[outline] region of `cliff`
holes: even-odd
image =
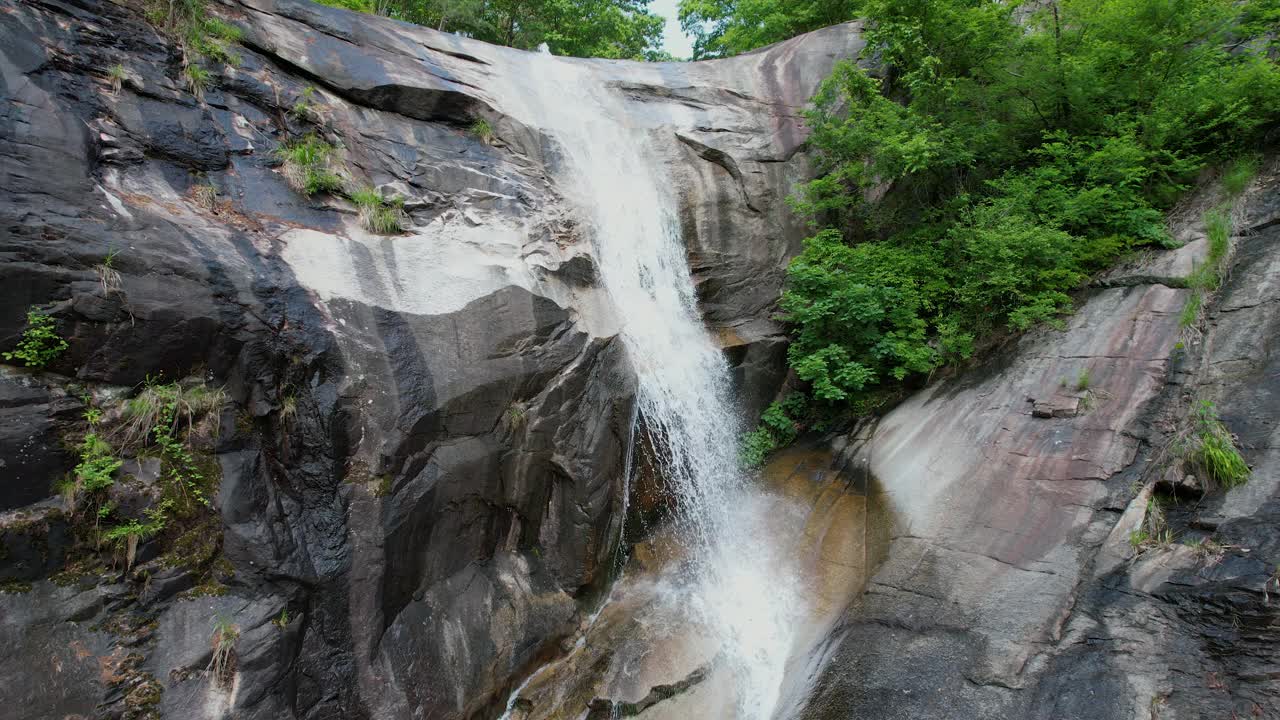
[[[196,60],[208,77],[193,82],[178,47],[146,20],[142,4],[23,0],[0,11],[5,43],[0,52],[0,254],[0,346],[17,343],[33,305],[50,315],[70,348],[40,372],[7,365],[0,380],[4,594],[0,595],[0,717],[488,717],[522,675],[551,653],[608,581],[626,506],[623,470],[633,413],[632,377],[616,337],[619,312],[599,294],[590,242],[561,186],[556,141],[541,130],[529,54],[297,0],[210,3],[211,12],[243,30],[232,61]],[[856,29],[843,25],[729,61],[683,64],[582,61],[594,78],[622,95],[629,123],[651,135],[679,189],[682,226],[706,318],[721,336],[752,414],[781,383],[783,339],[770,314],[786,263],[803,232],[782,204],[792,182],[807,176],[798,111],[834,61],[858,49]],[[127,398],[163,382],[225,390],[227,402],[188,437],[210,507],[192,504],[192,525],[138,538],[136,550],[104,544],[92,513],[74,512],[52,489],[78,462],[76,445],[86,433],[125,422]],[[309,135],[333,148],[330,165],[349,186],[369,186],[401,206],[400,232],[377,235],[361,225],[358,207],[338,196],[294,191],[280,149]],[[137,513],[160,502],[166,482],[142,448],[126,453],[110,503]],[[236,632],[233,670],[210,668],[222,634]]]

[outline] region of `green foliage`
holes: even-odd
[[[782,400],[771,403],[762,415],[759,426],[754,430],[744,435],[741,441],[739,457],[743,467],[753,468],[761,466],[770,453],[793,442],[802,428],[801,418],[806,416],[808,400],[802,393],[792,393]]]
[[[860,9],[868,18],[866,56],[885,70],[875,78],[851,61],[841,62],[818,92],[807,117],[820,178],[801,187],[791,202],[817,231],[791,266],[781,306],[793,330],[790,364],[820,402],[857,403],[869,392],[925,375],[943,364],[971,356],[987,337],[1057,319],[1072,308],[1070,292],[1133,247],[1173,244],[1164,227],[1164,212],[1207,162],[1234,156],[1258,141],[1280,108],[1280,68],[1247,40],[1249,7],[1223,0],[1077,0],[1042,5],[1021,24],[1013,21],[1014,4],[960,0],[866,0]],[[1210,258],[1199,284],[1216,287],[1228,246],[1221,219],[1210,218]]]
[[[1243,193],[1258,172],[1258,159],[1253,156],[1245,156],[1236,159],[1229,164],[1223,173],[1222,180],[1223,187],[1229,196],[1235,197]]]
[[[315,89],[313,86],[307,86],[302,90],[300,95],[291,108],[290,111],[294,116],[300,119],[304,119],[310,116],[314,111],[312,105]]]
[[[18,360],[29,368],[42,368],[55,359],[69,347],[68,343],[56,333],[56,321],[50,316],[32,307],[27,314],[27,325],[17,346],[13,351],[0,353],[6,361]]]
[[[1204,262],[1197,264],[1190,275],[1186,278],[1186,285],[1191,291],[1180,317],[1180,325],[1185,328],[1193,326],[1198,320],[1206,295],[1218,287],[1225,272],[1233,226],[1230,217],[1222,207],[1209,212],[1204,218],[1208,247]]]
[[[84,493],[93,494],[112,486],[116,472],[122,464],[109,443],[95,432],[89,432],[78,447],[80,461],[73,470],[78,490]]]
[[[470,126],[469,131],[484,143],[489,144],[494,140],[495,136],[494,132],[489,122],[483,118],[478,119]]]
[[[211,80],[211,76],[209,72],[197,64],[192,63],[186,66],[182,72],[189,90],[199,100],[203,100],[205,90],[210,86]]]
[[[859,4],[856,0],[792,0],[786,3],[775,0],[680,0],[679,17],[683,30],[694,37],[693,59],[717,58],[738,54],[810,31],[852,19]]]
[[[1082,392],[1088,390],[1091,384],[1091,371],[1087,368],[1083,368],[1078,375],[1075,385],[1075,390]]]
[[[286,180],[296,191],[309,195],[325,192],[330,193],[341,191],[343,187],[342,179],[330,167],[330,160],[335,148],[312,134],[302,140],[286,145],[276,152],[283,162],[283,170]]]
[[[531,50],[546,42],[553,54],[586,57],[649,59],[657,58],[664,20],[648,11],[649,0],[322,0],[323,4],[368,13],[376,13],[497,44]]]
[[[1187,458],[1205,472],[1210,480],[1221,487],[1231,488],[1246,482],[1252,472],[1236,447],[1234,438],[1220,420],[1213,404],[1203,400],[1196,411],[1196,429],[1187,451]]]
[[[173,507],[182,517],[192,516],[199,508],[209,506],[208,492],[210,479],[205,468],[189,448],[189,437],[198,419],[221,408],[225,403],[225,391],[200,385],[185,388],[177,383],[161,383],[149,376],[142,391],[126,404],[124,434],[132,442],[159,449],[164,483],[172,490]]]

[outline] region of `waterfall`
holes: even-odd
[[[689,613],[720,648],[717,657],[732,674],[736,697],[725,699],[724,713],[743,720],[768,720],[777,704],[798,604],[797,583],[782,569],[789,565],[776,559],[760,514],[749,512],[754,492],[738,466],[737,450],[740,431],[725,358],[702,323],[682,237],[671,180],[649,150],[650,137],[644,130],[627,127],[621,97],[592,73],[592,64],[541,55],[533,56],[539,124],[554,135],[564,154],[557,181],[581,212],[594,249],[600,280],[621,320],[621,336],[637,376],[639,413],[660,457],[656,458],[668,488],[677,495],[676,530],[689,558],[681,576]]]

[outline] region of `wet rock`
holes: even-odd
[[[623,313],[602,293],[590,238],[560,182],[561,150],[540,127],[527,54],[392,21],[296,0],[232,0],[209,8],[246,31],[239,66],[205,65],[213,77],[203,101],[190,94],[178,74],[179,51],[130,4],[22,1],[0,14],[0,228],[0,343],[19,337],[30,305],[48,309],[71,346],[37,383],[0,383],[0,440],[5,508],[29,510],[75,462],[57,444],[80,408],[60,406],[61,394],[196,376],[228,393],[221,434],[200,452],[220,484],[198,553],[215,555],[219,570],[165,566],[168,534],[143,543],[133,572],[107,571],[121,591],[75,611],[75,619],[105,630],[89,632],[52,605],[46,618],[16,611],[7,641],[29,665],[4,671],[33,688],[30,667],[109,668],[109,675],[73,688],[61,677],[34,707],[40,716],[117,715],[156,707],[165,717],[470,717],[494,708],[517,678],[550,655],[611,578],[627,504],[624,471],[634,412],[634,374],[617,335]],[[809,173],[798,111],[836,59],[861,47],[856,27],[841,26],[722,63],[661,66],[622,62],[598,65],[681,189],[680,215],[708,322],[734,334],[727,346],[751,416],[769,401],[782,381],[783,335],[771,315],[785,264],[805,231],[782,202],[792,181]],[[399,235],[370,235],[340,198],[302,197],[285,184],[276,149],[310,131],[341,147],[335,158],[351,181],[388,190],[405,201],[406,227]],[[37,542],[6,534],[3,572],[46,593],[40,578],[86,556],[50,513]],[[220,613],[240,627],[236,678],[229,688],[208,682],[211,625]],[[130,457],[113,496],[129,515],[155,502],[155,463]],[[497,135],[485,143],[466,130],[481,117]],[[118,62],[128,77],[117,92],[103,73]],[[67,661],[68,642],[83,643],[91,655]],[[306,114],[289,112],[311,86]]]
[[[74,465],[74,458],[63,446],[60,428],[54,415],[54,396],[36,379],[28,375],[0,377],[0,511],[23,507],[53,495],[53,483]]]

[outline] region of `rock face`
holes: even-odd
[[[180,52],[144,19],[141,3],[18,0],[0,11],[0,347],[12,348],[33,305],[51,314],[71,348],[41,374],[8,368],[0,379],[0,568],[7,591],[0,598],[0,717],[466,718],[495,716],[508,688],[577,625],[580,604],[605,588],[624,518],[623,472],[633,417],[632,373],[615,332],[620,319],[594,282],[593,253],[560,186],[557,144],[539,128],[526,54],[300,0],[228,0],[209,7],[245,31],[235,66],[202,60],[212,79],[200,100],[182,82]],[[647,130],[679,188],[683,230],[706,314],[736,365],[747,414],[766,404],[782,380],[782,336],[770,315],[785,264],[803,234],[782,203],[791,183],[808,175],[798,110],[836,59],[858,52],[857,27],[842,25],[729,61],[661,65],[591,61],[599,77],[623,95],[629,123]],[[145,541],[133,571],[117,565],[95,579],[53,583],[44,578],[74,558],[52,485],[78,461],[62,444],[83,430],[81,393],[121,398],[149,377],[198,377],[227,389],[229,401],[211,451],[221,476],[216,545],[227,566],[224,595],[189,595],[193,574],[164,564]],[[336,159],[348,180],[404,199],[406,232],[388,237],[366,232],[345,200],[296,194],[284,181],[275,150],[311,132],[341,148]],[[212,637],[219,618],[239,628],[233,681],[211,678]],[[469,130],[480,119],[494,128],[491,140]]]
[[[1280,486],[1276,392],[1280,247],[1280,184],[1274,165],[1237,205],[1234,266],[1200,328],[1181,329],[1179,319],[1189,294],[1175,269],[1191,267],[1206,249],[1198,213],[1176,223],[1188,245],[1116,270],[1091,292],[1064,332],[1045,330],[1026,335],[1002,358],[923,391],[886,416],[872,435],[850,446],[882,482],[895,524],[887,559],[849,609],[815,666],[805,718],[1142,718],[1273,717],[1280,714],[1276,644],[1280,637],[1277,577]],[[1254,470],[1248,483],[1230,490],[1186,491],[1176,453],[1201,401],[1212,402]],[[1173,542],[1132,548],[1129,534],[1141,528],[1153,490],[1172,495],[1164,507]],[[1189,207],[1197,213],[1221,199],[1209,192]]]

